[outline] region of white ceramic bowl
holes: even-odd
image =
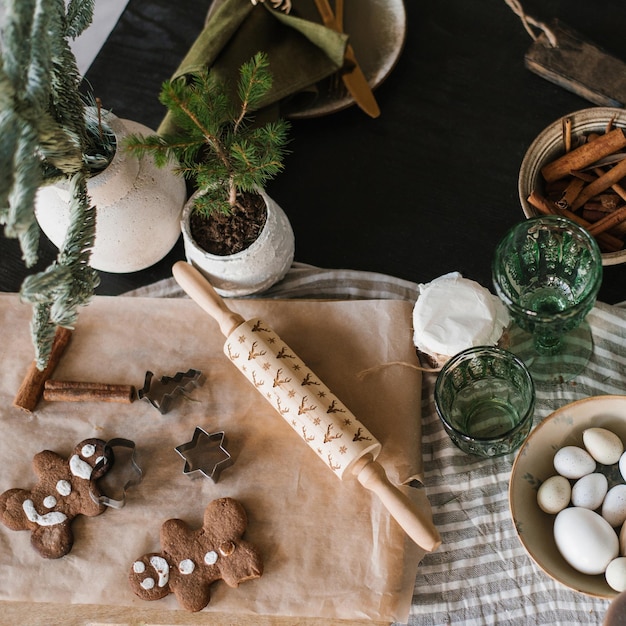
[[[543,192],[543,180],[541,174],[542,167],[563,154],[562,124],[564,119],[569,118],[572,123],[572,136],[596,132],[604,132],[608,123],[612,120],[615,127],[621,127],[626,128],[626,110],[621,108],[603,107],[596,107],[581,110],[565,115],[548,126],[537,136],[528,149],[521,163],[518,181],[518,190],[520,202],[524,213],[527,217],[533,217],[539,215],[538,211],[528,203],[527,198],[534,189]],[[626,250],[602,254],[603,265],[612,265],[626,262]]]
[[[553,538],[553,521],[555,516],[543,512],[537,504],[537,490],[541,483],[551,476],[556,474],[552,462],[555,452],[567,444],[582,447],[582,432],[592,426],[606,428],[614,432],[626,443],[626,396],[596,396],[573,402],[557,410],[536,426],[518,452],[512,470],[509,486],[509,501],[511,514],[520,540],[529,555],[542,570],[555,580],[572,589],[590,596],[610,599],[618,594],[606,582],[604,575],[591,576],[580,573],[569,565],[560,554]]]

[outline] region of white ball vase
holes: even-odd
[[[180,236],[180,218],[186,198],[186,188],[184,180],[173,172],[173,166],[157,168],[150,156],[139,159],[125,151],[121,146],[124,136],[133,133],[146,135],[155,133],[149,128],[136,122],[119,118],[107,112],[103,119],[115,134],[117,149],[112,161],[106,169],[90,178],[88,182],[88,193],[96,209],[96,234],[90,264],[96,270],[114,273],[130,273],[150,267],[167,255]],[[58,247],[62,246],[69,224],[69,181],[62,181],[38,190],[35,211],[39,225],[48,238]]]
[[[294,257],[295,247],[294,233],[288,218],[279,205],[264,192],[258,191],[265,201],[267,208],[266,222],[257,239],[246,249],[231,255],[222,256],[207,252],[196,243],[191,233],[189,220],[196,194],[189,199],[184,208],[181,223],[184,244],[187,261],[197,268],[209,281],[218,293],[225,297],[238,297],[255,294],[264,291],[283,278],[291,266]]]

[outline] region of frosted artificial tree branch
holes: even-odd
[[[92,22],[94,0],[72,0],[66,5],[65,0],[4,0],[5,23],[0,41],[0,217],[6,236],[19,239],[25,264],[30,267],[36,263],[40,231],[34,213],[36,193],[40,186],[62,178],[70,178],[70,226],[56,260],[48,269],[25,280],[21,290],[22,299],[32,303],[34,308],[31,329],[38,368],[45,368],[57,325],[69,326],[75,322],[78,306],[87,304],[99,279],[88,263],[95,235],[95,209],[88,200],[86,182],[89,172],[86,156],[89,146],[84,103],[79,91],[80,77],[68,39],[76,37]]]

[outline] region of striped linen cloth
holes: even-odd
[[[442,536],[442,546],[434,553],[426,555],[418,569],[409,621],[410,626],[458,624],[478,625],[487,624],[517,625],[524,624],[602,624],[609,602],[574,592],[549,578],[527,555],[517,537],[508,509],[508,483],[514,455],[483,461],[464,454],[453,445],[441,426],[434,407],[433,394],[435,375],[426,373],[423,378],[422,421],[425,488],[433,508],[434,520]],[[572,382],[536,392],[535,424],[563,405],[588,396],[626,393],[626,308],[598,303],[587,318],[594,336],[594,355],[585,373]],[[381,274],[348,270],[328,270],[295,263],[283,281],[259,296],[266,298],[376,299],[400,299],[415,301],[418,296],[418,284]],[[172,278],[125,294],[180,298],[185,295]]]

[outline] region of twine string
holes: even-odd
[[[505,0],[506,3],[520,19],[525,29],[534,41],[539,37],[535,33],[532,27],[534,27],[542,31],[545,35],[551,47],[557,47],[557,39],[553,31],[544,23],[533,18],[525,13],[519,0]]]
[[[428,368],[401,361],[394,361],[377,365],[358,372],[356,376],[358,380],[362,380],[368,375],[389,367],[392,366],[402,366],[426,373],[438,373],[441,368]]]

